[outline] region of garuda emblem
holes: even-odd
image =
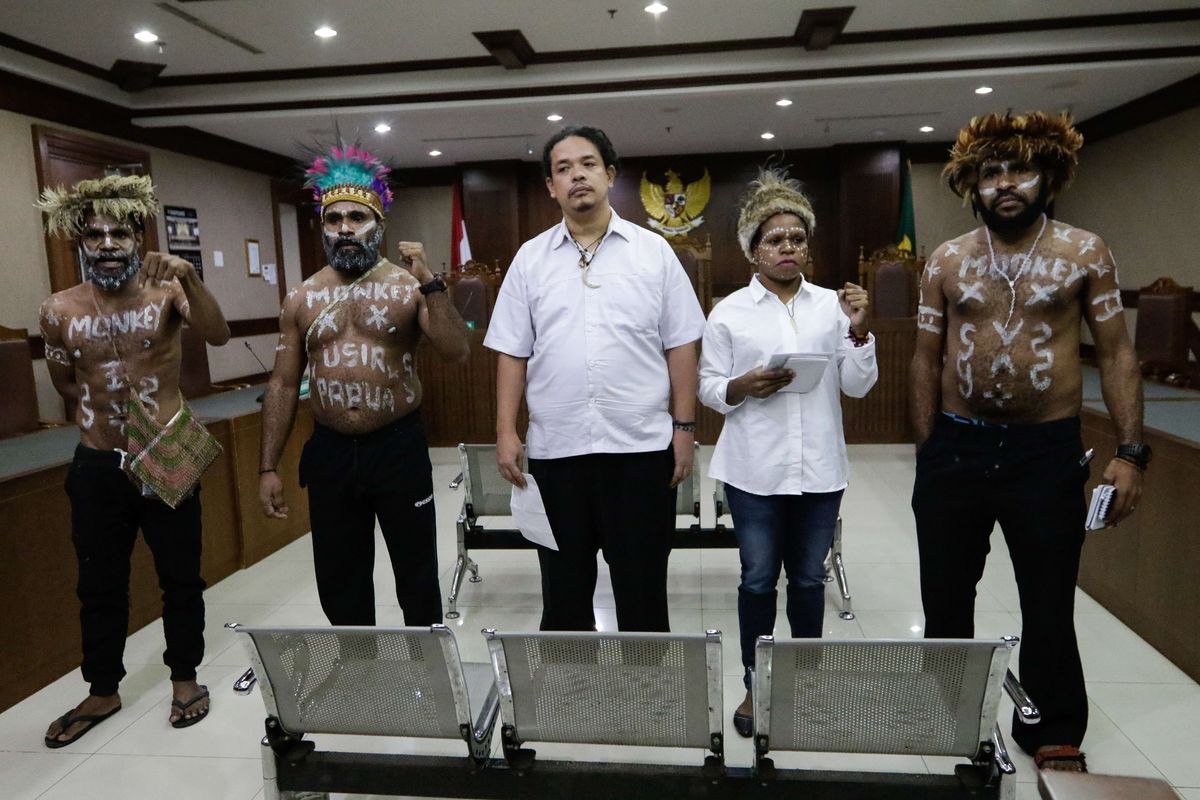
[[[677,173],[668,169],[665,174],[667,179],[665,186],[650,182],[644,172],[640,186],[641,200],[649,216],[647,224],[667,237],[683,236],[704,223],[702,213],[710,199],[711,179],[707,169],[700,179],[689,184],[685,188]]]

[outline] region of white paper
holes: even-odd
[[[523,535],[528,541],[558,551],[557,544],[550,526],[538,485],[531,474],[523,473],[526,483],[525,490],[513,484],[511,492],[510,506],[514,522]]]
[[[224,260],[223,251],[217,250],[213,250],[213,266],[219,268],[224,267]]]
[[[267,283],[273,284],[277,284],[276,267],[275,263],[266,263],[262,265],[262,276]]]
[[[830,358],[828,354],[805,353],[773,354],[768,360],[766,365],[768,369],[788,368],[794,371],[796,376],[791,383],[781,389],[782,392],[804,393],[812,390],[820,382]]]

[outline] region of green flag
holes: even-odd
[[[895,237],[896,245],[899,250],[911,253],[915,252],[916,244],[916,238],[912,186],[909,161],[905,160],[901,167],[901,189],[899,221]]]

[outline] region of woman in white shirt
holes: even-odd
[[[741,648],[747,694],[734,716],[734,728],[744,737],[753,734],[750,676],[757,636],[773,634],[780,567],[787,571],[787,615],[792,637],[820,637],[823,629],[825,558],[831,543],[848,472],[839,394],[862,398],[877,380],[874,341],[867,328],[867,294],[851,282],[836,292],[807,282],[801,272],[808,259],[808,241],[816,226],[813,211],[799,184],[780,171],[764,169],[742,203],[738,227],[739,243],[756,271],[748,286],[731,294],[713,309],[704,332],[700,369],[700,400],[726,417],[710,467],[710,476],[725,483],[739,546],[741,565],[738,608]],[[815,385],[805,393],[795,391],[804,380],[789,368],[766,368],[770,356],[805,353],[829,357]]]

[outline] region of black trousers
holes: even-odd
[[[93,695],[104,696],[115,694],[124,675],[123,652],[128,633],[130,558],[139,527],[153,556],[163,600],[163,623],[166,645],[163,660],[170,669],[172,681],[194,680],[204,652],[204,581],[201,576],[201,509],[198,490],[174,510],[156,498],[145,498],[121,470],[118,452],[78,446],[64,486],[71,504],[73,542],[78,562],[77,594],[81,603],[82,673]]]
[[[933,434],[917,455],[917,469],[912,504],[916,519],[921,567],[921,590],[928,638],[972,638],[976,586],[984,570],[991,532],[998,521],[1005,536],[1019,592],[1022,617],[1019,677],[1043,715],[1039,725],[1023,725],[1014,714],[1013,739],[1030,754],[1043,745],[1080,745],[1087,727],[1088,705],[1073,619],[1076,581],[1084,536],[1086,467],[1080,464],[1083,452],[1078,417],[1038,424],[979,427],[939,415]]]
[[[559,551],[538,547],[544,607],[541,630],[595,630],[593,599],[597,575],[596,553],[601,550],[610,568],[619,630],[669,632],[666,580],[672,533],[675,527],[675,489],[669,486],[675,464],[671,447],[663,451],[622,454],[593,454],[555,459],[529,459],[529,469],[538,484]]]
[[[380,429],[363,435],[345,435],[319,424],[302,451],[299,482],[308,488],[316,578],[322,607],[332,625],[374,625],[376,616],[373,574],[375,555],[375,523],[378,518],[395,577],[397,597],[407,625],[422,626],[443,622],[438,574],[432,472],[424,430],[416,411]]]

